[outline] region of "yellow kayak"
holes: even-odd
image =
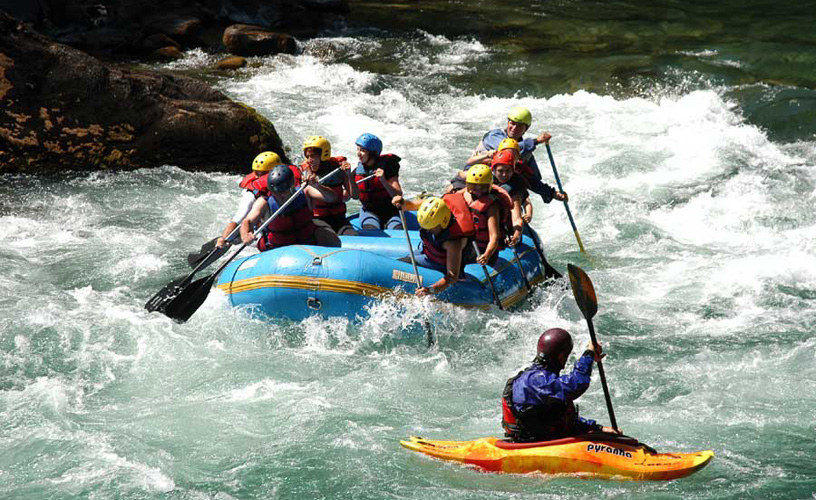
[[[537,443],[512,443],[493,437],[482,438],[471,441],[441,441],[412,437],[401,443],[404,447],[436,458],[473,465],[490,472],[513,473],[572,474],[606,478],[618,478],[636,480],[671,480],[687,476],[706,466],[715,455],[711,450],[687,453],[660,453],[630,437],[600,433]]]

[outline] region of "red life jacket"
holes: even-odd
[[[306,194],[298,193],[296,199],[265,228],[263,235],[258,243],[259,250],[263,251],[294,244],[310,244],[314,242],[314,235],[316,227],[313,221],[313,215],[306,199]],[[267,200],[271,216],[281,207],[271,195]]]
[[[254,182],[258,181],[260,177],[258,173],[254,171],[252,171],[243,178],[239,183],[239,187],[243,189],[249,190],[253,190],[252,186]]]
[[[314,217],[327,217],[345,215],[346,211],[346,205],[344,197],[344,178],[342,174],[338,172],[322,182],[322,185],[332,190],[337,196],[339,201],[328,203],[313,199]],[[330,173],[340,166],[341,163],[347,161],[346,157],[341,156],[337,156],[321,162],[317,175],[322,177]],[[304,161],[301,165],[302,172],[308,172],[308,162]]]
[[[520,175],[526,179],[533,179],[535,176],[533,168],[527,163],[521,160],[519,160],[514,167],[514,172]]]
[[[359,191],[359,199],[364,209],[373,212],[380,210],[390,211],[393,206],[391,203],[392,198],[382,183],[387,179],[398,175],[400,157],[392,154],[384,154],[379,156],[372,168],[368,169],[364,166],[359,164],[355,171],[354,181],[357,182],[357,186]],[[358,182],[372,174],[378,168],[382,168],[386,174],[381,178],[374,177],[362,183]]]
[[[268,172],[251,183],[250,187],[246,188],[254,192],[256,198],[261,197],[259,196],[269,197],[268,182]],[[295,177],[294,187],[297,188],[301,185],[302,178],[300,169],[294,165],[287,165],[293,173]]]
[[[423,244],[423,253],[432,261],[442,266],[447,266],[447,251],[443,245],[446,241],[473,236],[475,228],[471,214],[466,202],[461,192],[444,194],[442,199],[451,211],[452,215],[449,226],[440,233],[435,236],[429,231],[424,229],[420,230],[420,234]]]
[[[475,226],[475,240],[480,252],[484,252],[488,246],[490,238],[489,236],[488,217],[490,208],[495,202],[499,202],[499,250],[506,247],[504,240],[508,223],[513,206],[513,201],[509,194],[501,187],[493,184],[490,193],[472,201],[469,205],[469,209],[472,214]]]

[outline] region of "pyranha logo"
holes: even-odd
[[[602,452],[624,457],[628,458],[632,458],[632,454],[624,450],[600,444],[587,444],[587,451],[590,452],[600,453]]]

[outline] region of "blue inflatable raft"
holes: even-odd
[[[292,245],[249,256],[230,264],[221,272],[216,286],[225,293],[233,306],[254,306],[256,310],[269,316],[300,320],[315,314],[326,317],[339,316],[362,319],[368,316],[368,305],[384,298],[414,293],[416,286],[416,278],[409,258],[405,231],[381,231],[361,231],[361,236],[341,236],[342,248],[336,248],[302,245]],[[503,307],[509,308],[523,300],[529,293],[522,272],[531,288],[549,278],[560,276],[547,262],[535,231],[530,230],[517,247],[518,263],[510,247],[501,251],[493,266],[486,266]],[[465,266],[463,279],[434,297],[440,300],[464,307],[486,308],[496,303],[481,266],[476,263]],[[419,267],[422,283],[431,285],[443,276],[438,270]],[[410,237],[415,252],[419,252],[420,240],[418,231],[410,230]],[[416,223],[413,217],[408,227]]]

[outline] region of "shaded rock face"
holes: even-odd
[[[276,33],[257,26],[239,24],[230,26],[224,31],[223,42],[229,52],[235,55],[246,57],[253,56],[260,56],[281,53],[295,54],[297,46],[294,38],[286,34]]]
[[[172,164],[183,168],[239,172],[247,171],[254,155],[269,149],[285,158],[281,142],[272,124],[252,109],[232,101],[207,85],[194,79],[112,67],[75,49],[53,42],[29,29],[18,21],[0,12],[0,172],[43,172],[65,170],[128,169]]]
[[[228,24],[240,23],[288,31],[299,36],[314,36],[322,29],[332,26],[343,19],[343,15],[349,11],[348,0],[63,0],[0,0],[0,9],[26,22],[34,24],[34,28],[58,41],[100,56],[144,55],[162,47],[155,47],[155,39],[145,43],[145,38],[158,33],[167,36],[183,48],[202,47],[220,50],[220,35]],[[145,45],[153,47],[146,51]]]

